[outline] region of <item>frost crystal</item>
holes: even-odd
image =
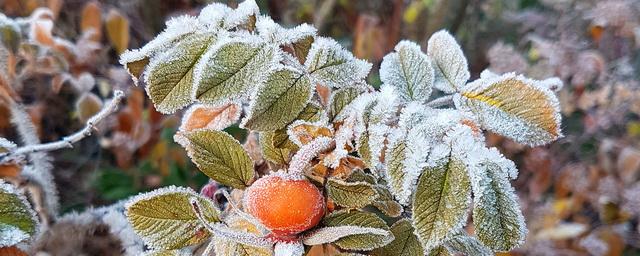
[[[384,84],[395,87],[403,100],[408,101],[416,100],[421,101],[428,99],[431,93],[434,79],[434,70],[428,56],[423,53],[418,45],[409,41],[402,41],[395,46],[395,52],[384,57],[380,69],[380,78]]]
[[[435,72],[435,82],[434,86],[440,90],[449,93],[457,92],[467,81],[470,77],[467,61],[460,47],[454,38],[446,30],[442,30],[432,35],[428,42],[427,52],[433,63]]]
[[[311,75],[313,81],[333,88],[338,88],[351,85],[365,78],[368,74],[373,64],[357,59],[348,51],[338,44],[335,40],[318,36],[309,51],[305,65],[308,71]]]
[[[304,255],[305,249],[304,251],[304,246],[299,242],[280,242],[275,245],[274,252],[274,256],[300,256]]]

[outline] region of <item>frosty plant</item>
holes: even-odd
[[[332,246],[342,252],[378,255],[445,255],[459,253],[471,255],[491,255],[497,251],[508,251],[522,244],[527,232],[514,190],[509,182],[517,176],[516,166],[497,151],[484,145],[483,131],[488,130],[530,146],[547,144],[561,137],[558,101],[552,90],[562,86],[558,79],[538,81],[513,74],[500,75],[485,71],[478,80],[468,83],[470,76],[465,58],[454,38],[445,31],[436,32],[428,42],[426,54],[414,43],[402,40],[382,62],[380,73],[383,84],[378,91],[364,81],[372,65],[356,58],[332,39],[318,36],[314,28],[305,24],[292,28],[284,28],[260,13],[254,1],[244,1],[235,10],[219,3],[206,6],[198,17],[185,16],[169,20],[166,30],[142,48],[124,53],[120,60],[136,81],[141,77],[149,96],[159,111],[169,114],[189,106],[175,139],[183,146],[199,169],[213,180],[202,195],[186,188],[169,187],[137,196],[127,204],[127,217],[136,231],[156,253],[179,254],[189,251],[191,245],[207,243],[205,255],[215,251],[215,255],[302,255],[314,245]],[[250,132],[245,146],[222,130],[238,122]],[[216,183],[222,186],[211,194]]]

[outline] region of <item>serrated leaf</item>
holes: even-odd
[[[372,160],[372,154],[369,145],[369,134],[366,132],[362,134],[358,140],[357,147],[357,151],[361,158],[365,164],[366,167],[371,168],[373,167]]]
[[[188,35],[175,46],[152,60],[148,70],[145,74],[145,78],[147,83],[146,90],[157,110],[167,114],[172,113],[186,106],[192,102],[191,94],[194,89],[194,70],[196,63],[200,61],[203,54],[209,46],[214,40],[214,35],[210,34],[198,34]]]
[[[233,242],[235,241],[229,239],[221,238],[216,237],[216,245],[215,249],[216,255],[225,256],[272,256],[273,254],[270,249],[255,247],[239,243]]]
[[[348,178],[347,181],[352,182],[364,182],[368,183],[372,185],[376,185],[376,179],[373,175],[366,173],[363,170],[359,169],[355,169]]]
[[[449,251],[465,255],[490,256],[494,255],[494,253],[486,247],[479,241],[474,237],[466,235],[455,235],[446,241],[444,245]]]
[[[278,129],[274,131],[273,142],[273,147],[282,149],[286,148],[293,151],[297,151],[299,147],[289,138],[289,134],[287,133],[288,127],[283,127],[285,128]],[[321,108],[314,103],[310,101],[305,108],[299,113],[295,120],[302,120],[312,122],[319,121],[323,117],[324,113]]]
[[[416,229],[416,233],[424,248],[432,248],[442,243],[447,236],[466,222],[471,189],[468,175],[465,166],[460,160],[453,158],[450,158],[434,167],[427,167],[420,177],[414,197],[412,208],[413,212],[413,224]]]
[[[319,229],[315,230],[310,234],[304,237],[303,242],[306,245],[315,245],[326,244],[334,242],[344,237],[358,235],[363,235],[370,234],[375,235],[386,236],[390,234],[388,230],[381,229],[377,228],[373,228],[356,226],[337,226],[335,227],[323,227]]]
[[[211,234],[200,221],[192,208],[191,199],[195,199],[199,203],[200,209],[205,219],[210,222],[219,222],[218,211],[210,200],[199,195],[194,191],[188,188],[168,187],[139,195],[134,197],[127,202],[125,214],[133,229],[142,239],[147,244],[155,249],[170,250],[179,249],[191,245],[197,244],[209,238]]]
[[[305,65],[308,71],[311,75],[312,81],[329,87],[338,88],[352,85],[366,77],[371,69],[371,64],[365,61],[357,59],[350,52],[346,50],[336,42],[331,39],[319,37],[315,41],[309,51]]]
[[[323,224],[328,227],[347,226],[354,226],[376,228],[388,231],[389,229],[384,220],[372,213],[357,211],[337,211],[326,216],[323,220]],[[334,242],[335,245],[345,250],[372,250],[386,245],[394,239],[392,234],[390,232],[388,236],[367,234],[352,235],[341,238]]]
[[[291,43],[294,53],[296,57],[300,62],[300,63],[304,63],[306,61],[307,57],[312,45],[315,40],[315,36],[314,35],[310,35],[301,38]]]
[[[522,213],[520,209],[514,189],[510,184],[507,174],[497,165],[492,163],[486,163],[481,170],[473,175],[479,176],[474,185],[474,202],[473,217],[476,235],[483,244],[496,251],[508,251],[522,244],[527,232]]]
[[[387,188],[381,185],[377,185],[373,187],[376,191],[378,196],[376,200],[371,204],[376,207],[386,215],[390,217],[399,217],[403,211],[403,206],[394,200],[392,195]]]
[[[415,101],[413,100],[423,101],[427,100],[431,94],[434,78],[434,70],[428,56],[421,51],[420,46],[410,41],[402,41],[395,46],[395,52],[385,56],[381,64],[380,71],[380,79],[384,84],[395,87],[400,97],[406,101]]]
[[[374,255],[384,256],[389,255],[406,256],[423,255],[423,249],[418,239],[414,233],[414,229],[410,220],[406,219],[401,219],[392,225],[391,230],[395,238],[392,242],[385,246],[374,251]]]
[[[330,100],[328,112],[329,112],[329,117],[331,122],[342,119],[341,114],[345,108],[359,96],[363,93],[362,89],[355,87],[346,87],[338,90],[332,93]]]
[[[0,247],[5,247],[12,246],[29,239],[37,233],[39,223],[36,215],[26,198],[12,185],[0,179]]]
[[[189,16],[182,16],[172,19],[167,22],[165,30],[156,36],[155,38],[139,49],[133,50],[126,50],[120,57],[119,63],[123,65],[137,85],[138,79],[143,72],[149,62],[151,57],[162,51],[165,51],[187,35],[191,34],[199,30],[201,26],[197,18]]]
[[[234,40],[221,42],[215,47],[206,53],[202,61],[197,68],[197,72],[195,98],[201,102],[216,105],[230,101],[234,101],[246,97],[252,92],[254,88],[258,88],[269,74],[273,65],[278,60],[275,46],[249,41],[256,38],[248,38],[243,41]]]
[[[364,182],[347,182],[334,178],[329,178],[327,185],[328,196],[339,206],[350,208],[361,208],[372,203],[377,197],[376,191],[371,184]]]
[[[290,161],[290,157],[292,150],[286,147],[280,148],[273,147],[274,143],[274,138],[275,132],[261,132],[259,139],[260,146],[264,157],[268,160],[274,163],[279,164],[286,164]]]
[[[434,86],[440,90],[449,93],[459,91],[469,79],[470,75],[466,58],[459,45],[453,37],[446,30],[441,30],[432,35],[428,42],[427,53],[431,59],[435,73]]]
[[[386,156],[387,164],[386,162],[387,167],[386,170],[387,174],[386,176],[388,180],[390,190],[394,196],[398,199],[400,203],[406,204],[409,200],[411,195],[411,191],[406,191],[405,180],[408,176],[405,170],[404,162],[407,157],[407,151],[412,149],[406,147],[407,146],[404,140],[394,143],[391,147],[390,147]]]
[[[175,140],[184,147],[192,160],[201,171],[211,178],[222,184],[236,188],[243,189],[253,181],[255,173],[253,167],[253,162],[246,151],[242,147],[240,143],[230,135],[223,131],[205,130],[197,130],[190,132],[181,132],[175,135]]]
[[[232,103],[215,107],[199,104],[195,104],[188,109],[184,115],[179,130],[182,131],[192,131],[198,129],[222,130],[237,122],[242,111],[241,107],[238,104]]]
[[[467,85],[456,99],[456,106],[461,109],[468,110],[475,114],[480,124],[485,128],[494,132],[510,138],[520,143],[534,146],[546,144],[561,137],[560,124],[561,120],[558,100],[554,93],[547,88],[541,85],[539,81],[529,79],[510,73],[504,75],[477,80]]]
[[[243,126],[249,129],[259,131],[266,131],[284,128],[287,124],[291,123],[306,106],[310,99],[312,91],[311,83],[306,75],[290,68],[282,68],[269,75],[264,85],[258,91],[250,106],[250,111],[247,117],[243,121]]]

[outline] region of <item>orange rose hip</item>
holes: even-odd
[[[274,233],[275,237],[288,237],[296,234],[311,228],[319,223],[324,213],[324,198],[320,191],[310,182],[305,179],[291,179],[279,174],[266,176],[259,179],[246,190],[243,201],[245,210],[260,221],[264,225]]]

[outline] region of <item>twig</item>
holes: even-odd
[[[447,95],[439,98],[437,98],[427,103],[426,105],[432,108],[435,108],[451,104],[453,103],[453,95]]]
[[[36,152],[46,152],[64,148],[72,148],[73,144],[91,135],[97,124],[108,116],[116,111],[119,104],[124,97],[124,93],[119,90],[114,92],[114,98],[99,112],[87,121],[85,127],[71,135],[68,136],[58,141],[40,144],[22,146],[6,153],[0,154],[0,163],[5,162],[5,159],[12,159],[16,157]]]

